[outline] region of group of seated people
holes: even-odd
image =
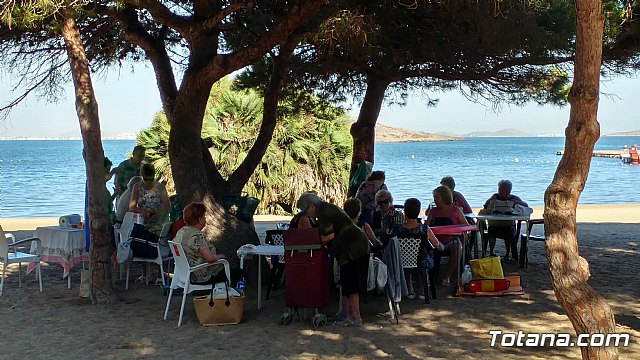
[[[448,287],[451,283],[451,278],[462,256],[461,241],[468,241],[465,237],[442,235],[435,236],[429,227],[433,226],[474,224],[474,219],[465,215],[471,215],[472,209],[462,194],[455,190],[455,180],[450,176],[445,176],[432,193],[434,204],[430,204],[425,214],[426,218],[421,222],[421,202],[415,198],[410,198],[405,201],[402,212],[394,206],[392,196],[384,183],[384,171],[374,171],[361,187],[355,197],[363,202],[361,213],[369,212],[355,221],[368,236],[375,251],[385,247],[392,236],[419,235],[430,242],[431,246],[423,246],[420,251],[420,257],[433,256],[432,249],[436,249],[449,255],[451,259],[441,275],[440,284]],[[482,257],[487,256],[487,243],[489,247],[489,256],[494,256],[496,238],[505,239],[506,254],[503,260],[507,262],[518,261],[515,221],[496,221],[489,224],[486,238],[482,243]],[[527,203],[511,193],[512,183],[508,180],[501,180],[498,184],[498,192],[492,195],[485,203],[482,212],[495,213],[495,202],[508,202],[511,206],[518,205],[528,207]],[[407,284],[410,293],[409,298],[423,298],[424,295],[416,294],[413,290],[411,273],[407,275]],[[377,188],[373,196],[370,194]]]

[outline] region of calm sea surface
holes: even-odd
[[[416,197],[425,203],[431,199],[431,193],[443,175],[453,175],[457,184],[456,190],[462,192],[473,207],[479,207],[494,192],[500,179],[509,179],[514,183],[513,192],[533,205],[542,205],[544,191],[552,179],[560,157],[555,152],[564,148],[564,138],[537,138],[476,138],[455,142],[377,144],[375,168],[386,172],[388,187],[398,204],[408,197]],[[0,217],[55,217],[66,214],[83,212],[85,176],[81,141],[17,141],[0,141]],[[586,187],[580,198],[580,204],[629,203],[640,203],[640,166],[622,165],[619,159],[593,158]],[[108,140],[103,142],[105,153],[116,165],[127,157],[134,145],[134,141]],[[626,144],[640,144],[640,137],[602,137],[596,145],[596,149],[620,149]]]

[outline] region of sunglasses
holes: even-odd
[[[389,204],[390,202],[390,200],[388,199],[380,201],[377,202],[377,204],[381,206],[382,205]]]

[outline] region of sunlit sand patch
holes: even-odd
[[[323,331],[308,329],[307,329],[299,331],[301,335],[310,336],[318,336],[324,338],[328,340],[336,341],[340,341],[342,340],[342,336],[341,334]]]

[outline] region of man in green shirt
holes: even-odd
[[[128,182],[132,177],[140,175],[140,166],[145,157],[145,153],[146,149],[140,145],[136,145],[133,150],[132,157],[120,163],[112,172],[116,175],[115,182],[115,194],[118,201],[123,192],[126,191]]]

